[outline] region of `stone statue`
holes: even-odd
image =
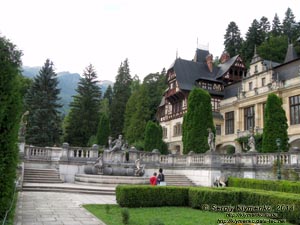
[[[101,154],[97,159],[94,165],[94,167],[101,171],[103,167],[103,155]]]
[[[249,138],[248,141],[248,145],[250,149],[248,150],[251,152],[255,152],[256,151],[255,144],[255,139],[253,135],[253,133],[252,133]]]
[[[25,111],[27,112],[24,112],[21,118],[20,125],[19,134],[18,132],[20,138],[21,137],[25,137],[26,132],[26,128],[27,122],[25,119],[25,115],[26,117],[29,113],[29,111]]]
[[[114,140],[112,143],[113,147],[111,148],[110,152],[119,151],[117,150],[122,150],[123,142],[122,135],[120,135],[119,134],[118,139]]]
[[[140,159],[137,159],[135,162],[136,169],[135,172],[135,176],[143,176],[145,172],[144,169],[144,165],[140,165]]]
[[[206,129],[208,130],[208,139],[209,151],[215,151],[214,137],[214,133],[212,132],[211,128]]]
[[[108,147],[110,151],[112,148],[112,138],[110,135],[108,138]]]

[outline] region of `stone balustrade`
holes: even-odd
[[[105,151],[103,155],[103,162],[108,164],[110,160],[115,160],[115,162],[124,163],[124,162],[133,163],[139,158],[141,162],[144,165],[172,167],[177,168],[194,166],[192,167],[203,166],[216,165],[220,166],[225,165],[243,165],[254,168],[257,166],[264,166],[269,167],[277,161],[278,153],[263,153],[251,152],[228,155],[229,154],[221,154],[214,152],[210,152],[202,154],[197,154],[179,155],[175,154],[163,155],[156,151],[152,152],[136,151],[128,150],[129,157],[127,162],[125,155],[126,151],[122,151],[111,153],[109,151]],[[25,159],[30,160],[63,161],[87,163],[85,162],[95,162],[98,157],[98,146],[94,146],[90,148],[74,147],[70,147],[65,143],[61,148],[55,147],[45,147],[25,146]],[[291,166],[300,164],[300,151],[291,151],[289,152],[284,152],[280,153],[280,160],[283,165]]]

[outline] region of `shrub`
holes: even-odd
[[[282,181],[263,180],[244,178],[239,178],[229,177],[228,180],[228,186],[233,187],[248,188],[255,189],[259,189],[266,190],[283,192],[294,193],[300,193],[300,184],[299,182],[291,181],[286,181],[280,180]]]
[[[183,187],[161,186],[154,186],[147,185],[143,186],[133,185],[119,185],[116,189],[116,195],[117,203],[122,207],[148,207],[171,206],[188,206],[188,187]]]

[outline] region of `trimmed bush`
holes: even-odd
[[[200,209],[202,209],[204,203],[209,205],[213,204],[220,205],[226,205],[230,204],[235,205],[239,203],[239,193],[229,190],[226,188],[207,188],[193,187],[189,189],[189,206],[193,208]]]
[[[228,180],[228,186],[231,187],[249,188],[252,189],[259,189],[271,191],[275,191],[291,193],[300,193],[300,182],[288,181],[280,180],[282,181],[262,180],[246,178],[241,178],[229,177]]]
[[[241,188],[197,188],[190,188],[189,193],[189,205],[193,208],[202,209],[206,206],[205,210],[210,209],[213,211],[212,207],[213,205],[220,206],[231,206],[235,207],[235,211],[240,212],[259,212],[270,213],[274,212],[278,213],[279,217],[287,220],[292,223],[300,223],[300,199],[299,195],[290,193],[274,192],[272,191],[268,192],[261,190],[257,190]],[[250,211],[252,206],[254,207],[258,206],[264,208],[253,211]],[[243,206],[250,207],[249,211],[242,209]]]
[[[299,194],[269,191],[241,188],[230,187],[224,188],[192,187],[153,186],[117,186],[116,191],[116,196],[118,204],[122,207],[145,207],[178,206],[189,206],[193,208],[214,211],[212,206],[230,206],[235,207],[235,212],[245,212],[251,213],[255,212],[262,213],[278,213],[278,218],[282,218],[292,223],[296,224],[300,224],[300,198]],[[255,209],[255,207],[262,207],[262,209]],[[246,206],[246,209],[241,208]],[[252,209],[254,206],[254,212]]]
[[[189,187],[182,187],[160,186],[152,186],[148,185],[143,186],[139,185],[121,185],[116,187],[116,199],[118,204],[122,207],[149,207],[172,206],[188,206],[188,193]]]

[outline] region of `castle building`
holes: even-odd
[[[286,112],[289,127],[288,130],[290,147],[300,146],[300,58],[298,58],[294,50],[293,45],[289,45],[285,60],[282,64],[277,63],[263,59],[255,52],[248,71],[240,55],[235,56],[231,58],[228,53],[224,52],[220,58],[220,65],[214,65],[213,60],[213,56],[206,50],[197,49],[193,60],[176,59],[167,72],[167,79],[168,87],[164,94],[157,113],[157,118],[163,129],[163,137],[172,152],[182,153],[182,129],[183,115],[187,110],[187,101],[189,93],[195,86],[207,90],[210,94],[213,113],[214,123],[216,127],[216,150],[225,153],[228,146],[238,147],[236,144],[235,139],[239,137],[249,135],[251,130],[257,133],[261,133],[263,128],[264,107],[269,93],[274,93],[283,99],[283,107]]]

